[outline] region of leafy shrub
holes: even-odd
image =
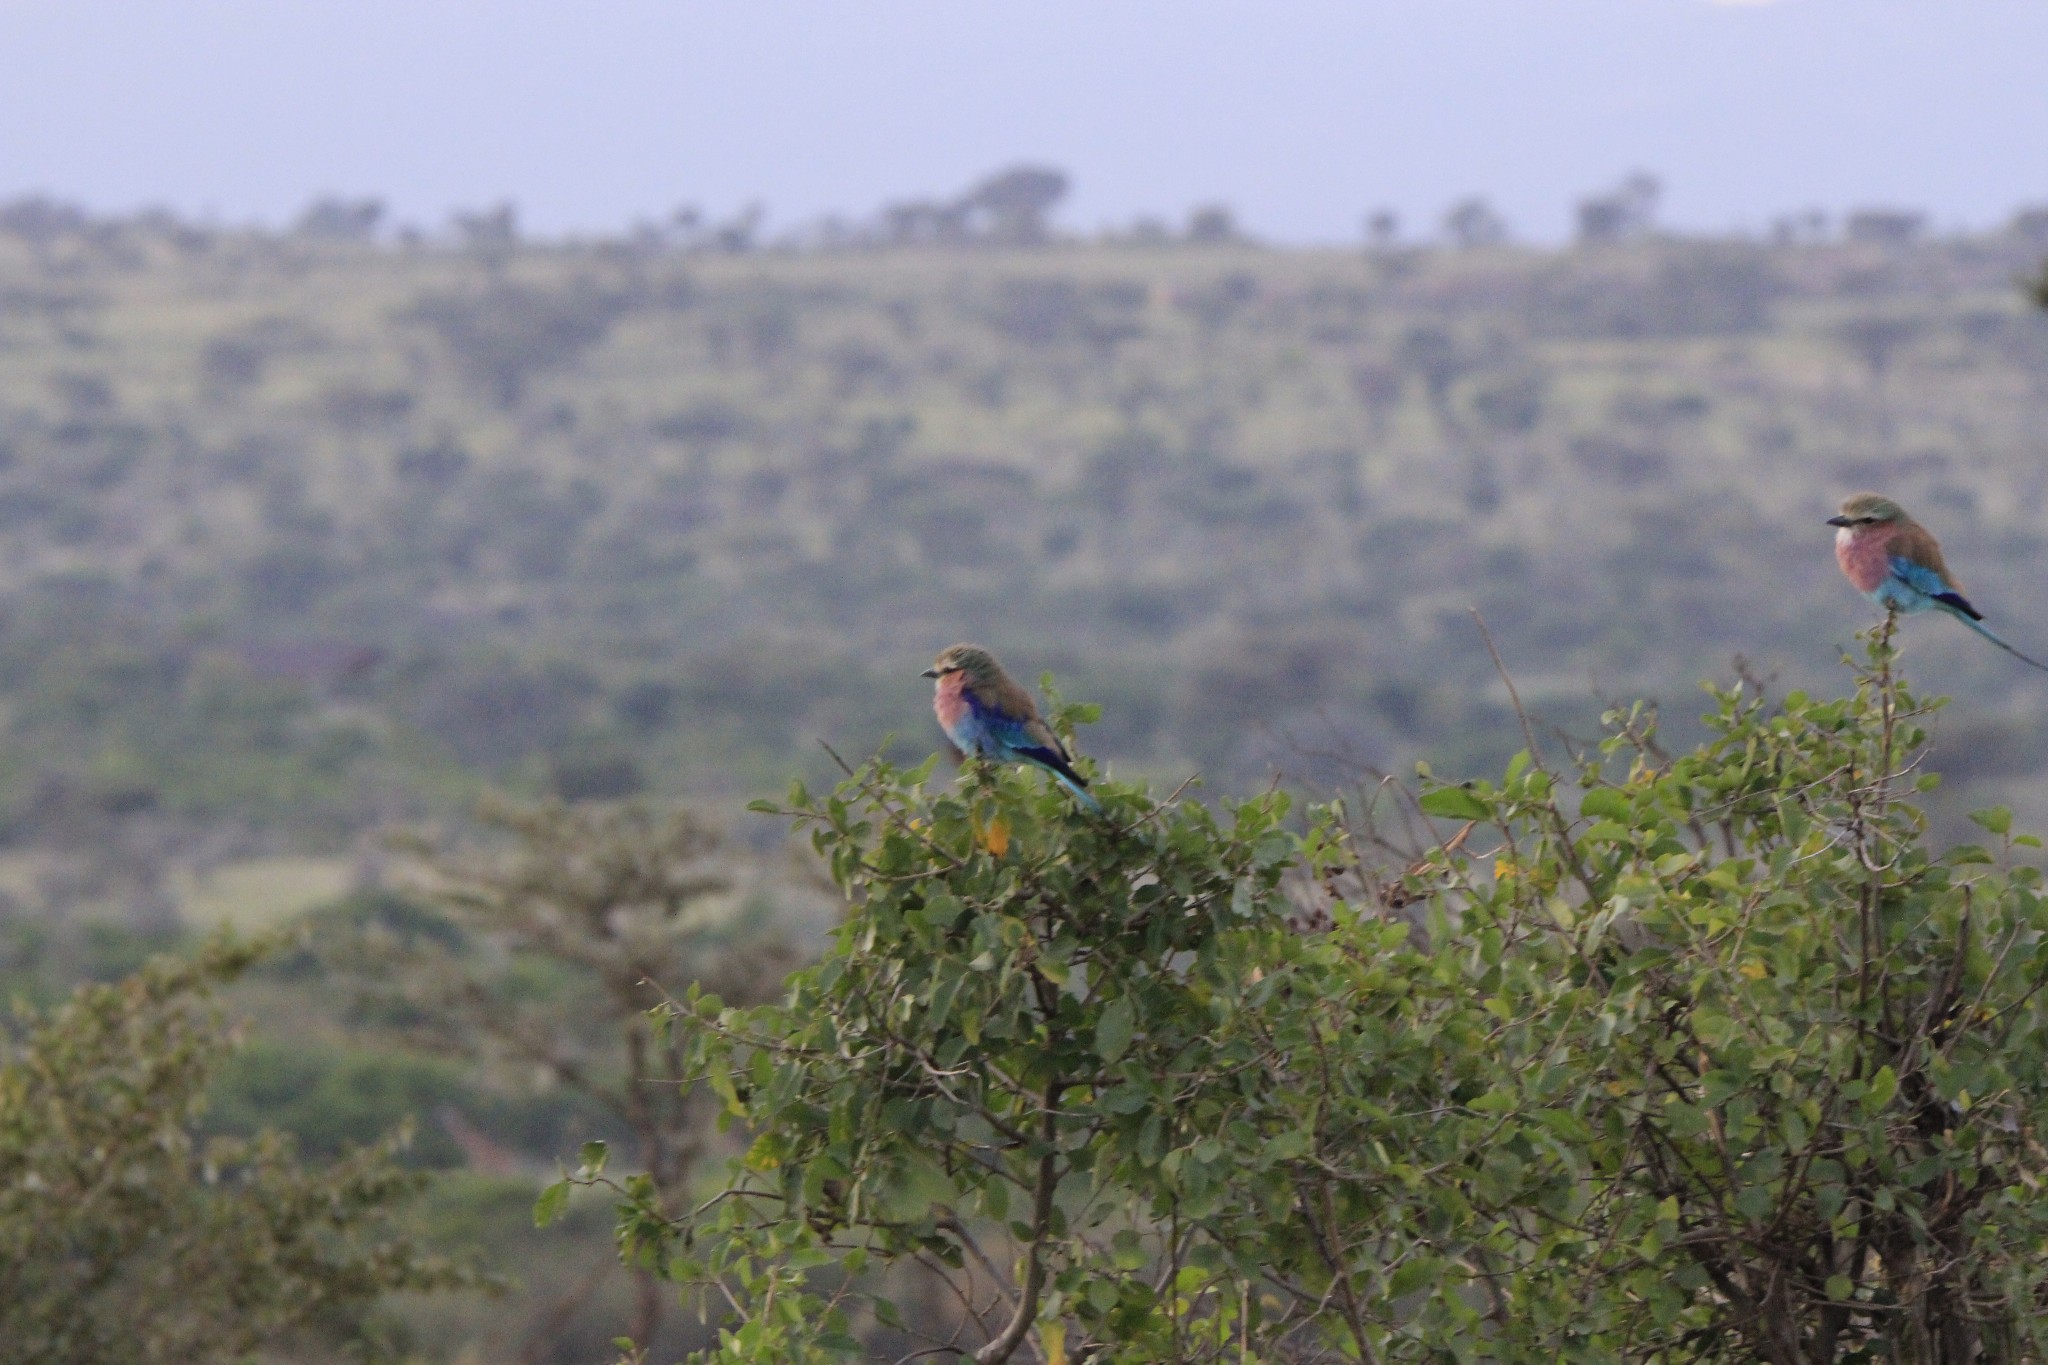
[[[57,1009],[29,1016],[26,1036],[0,1056],[0,1343],[0,1362],[165,1362],[238,1358],[321,1316],[361,1307],[386,1291],[446,1289],[470,1278],[381,1233],[387,1209],[415,1185],[393,1160],[398,1143],[385,1140],[351,1150],[323,1168],[300,1165],[290,1141],[268,1130],[248,1139],[196,1140],[192,1132],[210,1076],[232,1046],[227,1030],[200,1008],[211,986],[245,969],[255,952],[216,942],[189,962],[162,957],[118,984],[84,986]]]
[[[1524,751],[1497,782],[1428,786],[1409,813],[1433,831],[1417,864],[1390,878],[1357,859],[1363,840],[1326,810],[1292,833],[1278,793],[1220,814],[1104,783],[1105,819],[1090,818],[1032,774],[978,770],[953,794],[930,791],[930,770],[869,765],[832,795],[790,797],[849,900],[835,946],[774,1005],[736,1010],[698,994],[674,1011],[673,1026],[748,1143],[724,1197],[676,1219],[628,1178],[621,1231],[630,1255],[727,1296],[718,1361],[854,1359],[866,1336],[1006,1361],[1029,1339],[1041,1360],[1281,1360],[2026,1360],[2048,1347],[2048,1220],[2038,1135],[2048,1118],[2048,905],[2002,810],[1978,817],[1998,846],[1930,851],[1912,805],[1925,706],[1894,676],[1887,632],[1847,699],[1716,690],[1707,743],[1672,756],[1641,709],[1609,713],[1610,737],[1562,773]],[[954,1287],[958,1309],[904,1313],[884,1266],[915,1264]],[[1316,885],[1329,932],[1304,935],[1288,878]],[[581,1178],[604,1180],[595,1149]]]

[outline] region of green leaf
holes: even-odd
[[[1142,1085],[1122,1084],[1110,1088],[1099,1097],[1098,1106],[1106,1112],[1114,1114],[1130,1114],[1139,1112],[1153,1103],[1153,1097]]]
[[[1398,1298],[1414,1292],[1436,1281],[1441,1275],[1441,1261],[1435,1257],[1423,1255],[1414,1257],[1399,1266],[1389,1280],[1387,1291],[1389,1297]]]
[[[1532,1116],[1535,1121],[1568,1142],[1578,1143],[1590,1141],[1593,1136],[1593,1131],[1583,1118],[1567,1110],[1557,1109],[1540,1110]]]
[[[1104,1062],[1115,1062],[1129,1049],[1135,1026],[1135,1011],[1128,997],[1118,997],[1107,1005],[1098,1019],[1095,1034],[1095,1052]]]
[[[534,1223],[536,1227],[545,1228],[559,1219],[566,1210],[571,1190],[570,1184],[566,1179],[554,1183],[545,1188],[537,1199],[534,1209]]]
[[[1420,799],[1420,807],[1427,814],[1441,818],[1476,820],[1489,818],[1492,811],[1469,790],[1459,787],[1442,787],[1424,794]]]
[[[1898,1089],[1898,1080],[1892,1066],[1884,1065],[1871,1079],[1864,1101],[1867,1111],[1874,1113],[1884,1108],[1896,1094]]]
[[[601,1140],[593,1140],[583,1144],[579,1152],[582,1174],[587,1177],[594,1177],[602,1172],[608,1160],[608,1144]]]
[[[1838,1302],[1850,1301],[1854,1293],[1854,1285],[1847,1275],[1838,1275],[1829,1276],[1826,1282],[1826,1292],[1829,1299]]]
[[[2010,830],[2012,822],[2012,812],[2005,806],[1996,806],[1970,813],[1969,819],[1990,833],[2000,836],[2007,834]]]
[[[1585,793],[1581,801],[1581,816],[1588,818],[1604,818],[1627,822],[1633,813],[1632,805],[1628,798],[1614,788],[1596,787]]]

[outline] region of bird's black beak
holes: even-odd
[[[930,668],[921,672],[920,676],[927,678],[935,679],[941,676],[940,671],[936,668]]]
[[[1846,516],[1838,515],[1828,519],[1826,524],[1840,528],[1847,528],[1854,524],[1853,519]]]

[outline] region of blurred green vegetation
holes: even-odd
[[[386,1335],[374,1321],[379,1298],[394,1293],[430,1294],[483,1287],[473,1271],[422,1251],[397,1213],[424,1182],[395,1163],[404,1128],[364,1133],[309,1162],[291,1135],[262,1123],[233,1138],[194,1131],[212,1079],[234,1042],[208,1000],[264,951],[214,939],[184,959],[161,955],[113,984],[86,984],[47,1010],[16,1008],[14,1032],[0,1040],[0,1283],[0,1359],[9,1362],[182,1362],[197,1359],[254,1359],[258,1350],[289,1343],[293,1360],[363,1359]]]
[[[645,1320],[640,1337],[677,1356],[702,1341],[702,1327],[682,1313],[645,1315],[671,1296],[620,1266],[609,1206],[597,1197],[578,1202],[565,1224],[540,1232],[532,1221],[535,1195],[587,1141],[636,1151],[635,1105],[605,1100],[604,1086],[628,1100],[644,1085],[679,1173],[692,1170],[703,1147],[725,1150],[685,1091],[652,1085],[633,1069],[616,1030],[643,1023],[637,1013],[563,1026],[607,995],[587,963],[466,927],[431,897],[357,894],[308,915],[295,947],[235,959],[236,980],[215,989],[224,1023],[213,1023],[204,1075],[195,1076],[156,1123],[195,1152],[290,1141],[289,1156],[310,1172],[341,1169],[367,1150],[390,1151],[393,1181],[407,1167],[419,1191],[384,1217],[394,1236],[497,1281],[501,1293],[383,1294],[365,1284],[345,1311],[326,1310],[328,1336],[272,1342],[267,1360],[333,1360],[328,1335],[358,1341],[374,1360],[570,1362],[612,1358],[611,1341]],[[102,990],[134,993],[137,971],[203,973],[214,958],[240,951],[189,934],[142,933],[118,923],[93,923],[72,934],[12,935],[5,984],[19,1011],[37,999],[58,1003],[76,974],[116,983]],[[755,899],[743,930],[701,925],[649,940],[646,948],[703,954],[688,979],[769,989],[791,959],[772,933],[790,927]],[[555,1068],[506,1048],[486,1028],[466,1029],[439,994],[400,987],[401,976],[422,987],[474,979],[490,983],[488,1007],[514,1036],[536,1021],[548,1026],[536,1036],[561,1049]],[[68,1100],[95,1115],[113,1093],[92,1081]],[[152,1273],[162,1258],[148,1245],[134,1252],[142,1275]],[[658,1001],[652,971],[631,981]],[[164,952],[194,955],[197,966],[178,965]],[[63,1132],[42,1134],[60,1152]],[[604,897],[623,913],[627,899]]]

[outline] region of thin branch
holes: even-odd
[[[1008,1360],[1033,1326],[1046,1276],[1045,1241],[1049,1234],[1058,1180],[1057,1110],[1062,1084],[1056,1079],[1046,1086],[1040,1136],[1044,1149],[1040,1159],[1025,1277],[1011,1319],[999,1335],[975,1353],[975,1365],[999,1365]]]
[[[957,1216],[949,1216],[935,1224],[938,1229],[952,1234],[955,1238],[989,1276],[996,1292],[1006,1299],[1014,1303],[1011,1293],[1004,1287],[1005,1276],[981,1248],[978,1242]]]
[[[1544,765],[1532,724],[1501,654],[1479,609],[1474,607],[1469,610],[1498,674],[1504,683],[1533,763],[1541,770]]]

